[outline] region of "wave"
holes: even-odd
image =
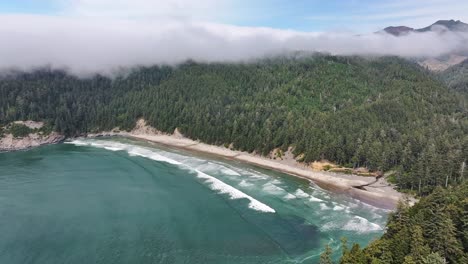
[[[242,180],[239,184],[239,186],[246,187],[250,187],[254,185],[250,183],[249,183],[245,180]]]
[[[270,177],[257,171],[250,169],[238,169],[238,170],[241,174],[246,175],[251,178],[257,180],[265,180],[270,178]]]
[[[360,233],[365,233],[375,231],[379,231],[384,230],[380,226],[376,224],[371,222],[364,218],[359,216],[355,216],[345,224],[342,228],[343,230],[350,231],[354,231]]]
[[[176,165],[183,169],[187,169],[196,172],[198,178],[205,179],[211,189],[217,191],[222,194],[228,194],[231,199],[242,199],[244,198],[249,200],[249,208],[262,212],[275,213],[274,209],[237,189],[225,183],[220,180],[201,171],[173,159],[163,156],[148,148],[116,142],[100,140],[74,140],[66,143],[78,146],[89,146],[107,149],[113,151],[127,151],[128,154],[132,156],[136,156],[148,158],[154,160]]]
[[[295,195],[289,193],[282,198],[286,200],[291,200],[297,198]]]
[[[332,209],[324,203],[320,203],[320,209],[323,210],[327,210]]]
[[[198,170],[194,170],[198,173],[198,177],[206,180],[210,185],[211,189],[218,191],[223,194],[228,194],[231,199],[240,199],[244,198],[250,200],[249,208],[259,211],[272,213],[276,213],[274,209],[265,204],[260,202],[252,197],[233,187],[223,182],[218,179],[213,177]]]
[[[301,198],[305,198],[309,197],[309,194],[305,193],[303,190],[299,189],[298,188],[294,194],[297,197]]]
[[[221,167],[221,172],[226,175],[235,176],[239,176],[241,175],[237,172],[229,168],[223,167],[222,169]]]
[[[314,202],[324,202],[324,200],[314,197],[315,196],[310,196],[309,201]]]
[[[271,182],[267,182],[269,183],[264,184],[262,188],[262,190],[268,193],[275,195],[283,194],[285,191],[285,190],[275,185]]]
[[[188,159],[183,157],[180,159],[183,159],[185,164],[189,166],[193,167],[201,171],[208,172],[217,173],[221,172],[221,174],[229,176],[240,176],[240,174],[224,165],[204,160],[194,159]]]
[[[336,204],[333,208],[334,211],[340,211],[345,210],[345,208],[341,206],[337,205]]]
[[[277,184],[281,184],[283,182],[279,181],[281,180],[275,179],[270,183],[277,185]]]
[[[330,221],[330,222],[325,223],[324,225],[320,227],[320,230],[325,231],[335,230],[335,229],[339,228],[339,225],[337,223],[333,222]]]
[[[126,151],[131,156],[138,156],[148,158],[156,161],[160,161],[168,163],[175,165],[182,165],[182,163],[172,159],[163,156],[149,149],[142,147],[116,142],[107,141],[99,140],[94,141],[88,140],[74,140],[66,143],[75,145],[80,146],[90,146],[99,148],[103,148],[107,150],[116,151]]]
[[[351,231],[359,233],[367,233],[381,231],[384,229],[382,227],[362,217],[358,216],[353,216],[352,218],[343,224],[338,221],[329,221],[322,226],[321,225],[320,230],[325,231],[336,230],[340,230]]]

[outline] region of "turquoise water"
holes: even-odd
[[[42,147],[24,152],[0,153],[0,263],[113,263],[316,263],[318,256],[328,242],[339,255],[339,239],[345,235],[349,241],[365,245],[382,234],[388,212],[361,203],[352,199],[327,192],[304,180],[232,161],[187,152],[172,150],[161,146],[124,139],[106,139],[102,140],[78,140],[65,144]]]

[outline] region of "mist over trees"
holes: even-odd
[[[286,150],[292,145],[295,154],[305,162],[326,159],[348,167],[365,167],[377,171],[395,171],[393,179],[400,189],[413,191],[421,195],[429,194],[436,186],[454,185],[463,181],[467,171],[462,168],[468,153],[468,120],[466,116],[466,93],[449,88],[431,74],[415,64],[395,57],[369,58],[318,55],[298,58],[277,57],[246,64],[206,64],[190,61],[176,67],[159,66],[136,69],[128,75],[111,79],[102,76],[80,79],[59,71],[44,70],[10,75],[0,80],[0,123],[7,124],[16,120],[43,120],[60,132],[70,136],[116,128],[131,130],[138,118],[144,118],[151,125],[164,132],[172,133],[176,127],[186,136],[212,144],[233,144],[235,149],[266,154],[276,148]]]

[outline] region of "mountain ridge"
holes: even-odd
[[[420,34],[430,32],[435,32],[439,34],[444,34],[448,32],[468,34],[468,24],[465,23],[459,20],[449,19],[451,20],[439,20],[429,26],[417,29],[406,26],[389,26],[377,32],[379,34],[388,34],[397,37],[404,37],[413,34]],[[434,72],[442,72],[453,66],[457,65],[468,59],[468,53],[461,51],[454,52],[437,57],[430,57],[422,58],[415,60],[423,67]]]
[[[468,32],[468,24],[465,23],[459,20],[449,19],[451,20],[439,20],[432,24],[426,27],[417,29],[410,27],[402,25],[398,26],[389,26],[378,32],[384,32],[395,36],[399,36],[406,35],[410,33],[420,33],[432,31],[438,31],[443,32],[447,31],[458,32]]]

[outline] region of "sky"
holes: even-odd
[[[168,17],[242,26],[259,27],[268,27],[280,29],[289,29],[308,32],[339,31],[345,30],[360,33],[375,31],[390,25],[405,25],[417,28],[427,26],[440,19],[451,19],[468,21],[468,1],[460,0],[254,0],[195,0],[191,1],[183,0],[39,0],[0,0],[0,14],[38,14],[56,16],[100,17],[132,19],[146,19]]]
[[[259,0],[44,0],[0,0],[0,70],[11,69],[27,70],[46,65],[56,68],[65,68],[74,74],[109,73],[123,67],[160,64],[175,64],[191,59],[206,62],[237,62],[294,51],[325,52],[341,55],[393,55],[409,57],[435,57],[466,48],[468,36],[461,34],[439,34],[432,32],[425,34],[414,34],[399,38],[374,32],[391,25],[404,25],[416,28],[425,27],[440,19],[453,19],[468,22],[468,0]]]

